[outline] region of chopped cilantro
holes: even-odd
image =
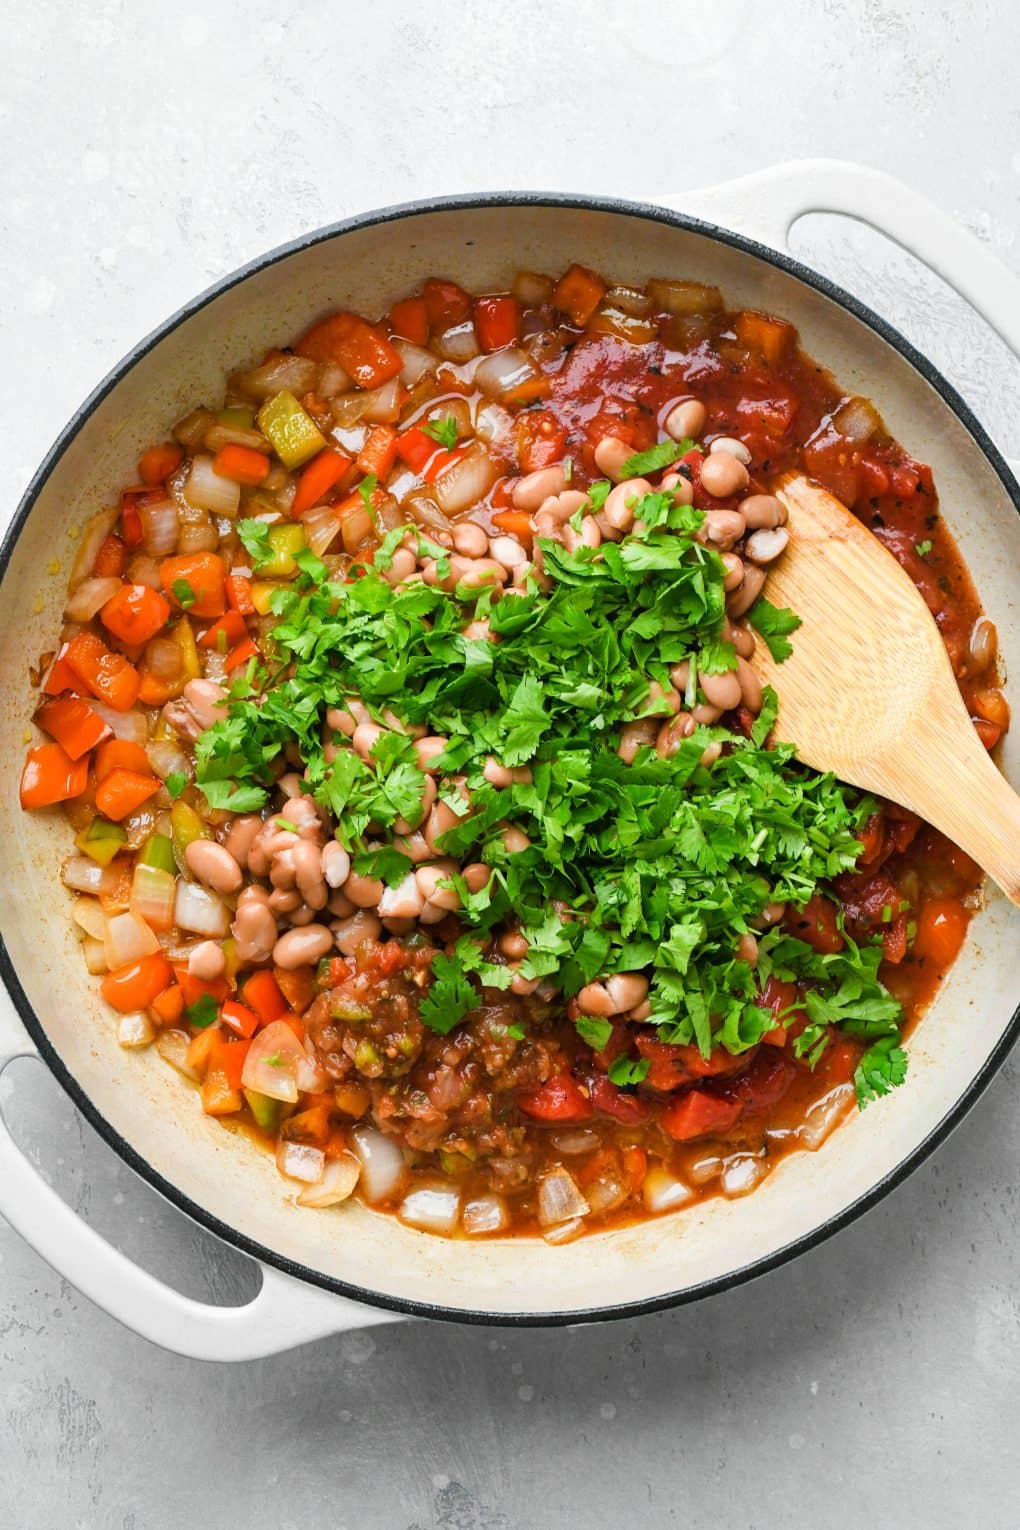
[[[269,522],[260,519],[244,518],[237,521],[236,530],[241,542],[252,559],[255,567],[270,560],[274,554],[269,539]]]
[[[172,800],[178,799],[187,786],[188,778],[183,772],[170,772],[165,779],[164,784]]]
[[[787,636],[801,627],[801,619],[792,610],[775,606],[764,597],[760,597],[748,613],[748,622],[765,640],[774,661],[779,663],[788,658],[793,651],[792,645],[787,641]]]
[[[372,513],[373,507],[372,500],[378,486],[376,475],[370,473],[357,485],[357,491],[366,510]]]
[[[923,558],[927,556],[932,551],[933,543],[929,538],[915,544],[915,550],[918,555]]]
[[[439,953],[433,960],[433,979],[429,990],[420,1007],[420,1019],[431,1029],[443,1035],[447,1035],[478,1002],[478,994],[465,975],[460,959]]]
[[[449,451],[455,446],[459,437],[457,422],[453,415],[445,415],[432,420],[420,427],[425,434]]]
[[[855,1071],[854,1078],[856,1096],[859,1108],[863,1109],[873,1100],[888,1093],[904,1081],[907,1070],[907,1057],[895,1036],[887,1036],[873,1043],[864,1053]]]
[[[184,1012],[189,1023],[196,1028],[203,1029],[207,1028],[217,1020],[219,1011],[216,1000],[209,993],[202,993],[196,1001],[186,1008]]]
[[[622,1056],[614,1060],[609,1069],[608,1076],[611,1082],[620,1087],[641,1083],[647,1075],[651,1065],[650,1060],[646,1058],[635,1060]]]
[[[197,595],[190,583],[181,577],[174,580],[171,586],[171,591],[183,609],[187,610],[196,603]]]
[[[612,1023],[607,1019],[591,1016],[581,1016],[576,1023],[576,1029],[579,1035],[594,1051],[601,1052],[607,1046],[613,1031]]]
[[[693,443],[680,443],[668,439],[644,451],[636,453],[626,460],[620,470],[621,479],[643,476],[660,470],[673,464]]]

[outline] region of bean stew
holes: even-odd
[[[759,642],[781,660],[796,642],[797,615],[769,602],[768,573],[790,539],[776,478],[791,467],[811,474],[850,507],[908,571],[937,621],[978,734],[992,750],[1010,723],[997,675],[996,639],[941,517],[931,471],[890,437],[871,402],[845,393],[780,317],[728,308],[716,287],[670,278],[623,286],[577,264],[556,279],[522,270],[509,291],[472,297],[451,279],[430,279],[376,322],[339,310],[227,380],[223,400],[199,404],[138,461],[138,478],[81,531],[60,638],[32,675],[40,695],[20,792],[26,810],[61,806],[75,840],[62,872],[84,956],[124,1048],[151,1047],[196,1085],[196,1107],[269,1148],[297,1205],[322,1210],[354,1197],[424,1231],[451,1236],[540,1235],[551,1242],[755,1188],[787,1152],[817,1149],[844,1117],[904,1081],[905,1039],[959,950],[981,887],[977,866],[916,816],[805,768],[769,736],[777,702],[752,665]]]

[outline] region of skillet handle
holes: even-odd
[[[683,209],[716,221],[785,251],[792,225],[810,211],[846,214],[870,225],[922,260],[970,303],[1020,357],[1020,279],[989,250],[949,215],[901,182],[881,171],[841,160],[805,159],[786,163],[682,197]]]
[[[400,1319],[402,1315],[364,1306],[316,1288],[261,1264],[262,1286],[253,1300],[244,1307],[217,1307],[184,1296],[134,1264],[77,1216],[32,1166],[9,1133],[0,1108],[0,1213],[59,1274],[124,1326],[164,1348],[193,1359],[236,1362],[268,1356],[318,1338]],[[0,993],[0,1074],[15,1057],[39,1055],[6,994]]]

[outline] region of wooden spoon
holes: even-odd
[[[917,588],[895,558],[837,499],[803,476],[789,474],[775,491],[788,510],[791,543],[770,572],[766,594],[773,604],[790,607],[802,618],[789,660],[776,665],[760,638],[754,665],[762,681],[773,686],[780,700],[775,737],[793,743],[803,763],[909,808],[947,835],[982,867],[1014,903],[1020,906],[1020,798],[1005,781],[980,742],[963,702],[939,630]]]

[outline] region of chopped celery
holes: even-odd
[[[277,455],[288,469],[296,469],[325,447],[327,443],[314,421],[289,390],[284,390],[264,402],[258,413],[258,427],[271,443]]]
[[[266,1134],[273,1134],[278,1129],[282,1106],[282,1102],[245,1087],[243,1093],[258,1127]]]
[[[254,580],[251,584],[250,594],[257,613],[264,616],[271,614],[271,598],[275,591],[288,588],[285,583],[273,581]]]
[[[172,842],[169,837],[161,833],[154,833],[145,844],[138,858],[138,864],[150,866],[172,874],[177,871]]]
[[[210,838],[209,831],[197,813],[183,800],[179,799],[173,802],[170,812],[172,848],[178,869],[183,873],[187,872],[186,853],[187,846],[199,838]]]
[[[248,407],[240,406],[234,406],[218,411],[216,415],[217,422],[224,427],[241,430],[252,430],[254,421],[254,411]]]
[[[305,532],[302,524],[290,522],[270,527],[268,533],[268,541],[272,552],[270,557],[259,564],[259,573],[269,578],[291,578],[297,573],[297,566],[294,556],[306,546]]]
[[[75,844],[78,849],[102,866],[107,866],[127,842],[128,837],[127,832],[120,824],[111,822],[98,815],[76,837]]]

